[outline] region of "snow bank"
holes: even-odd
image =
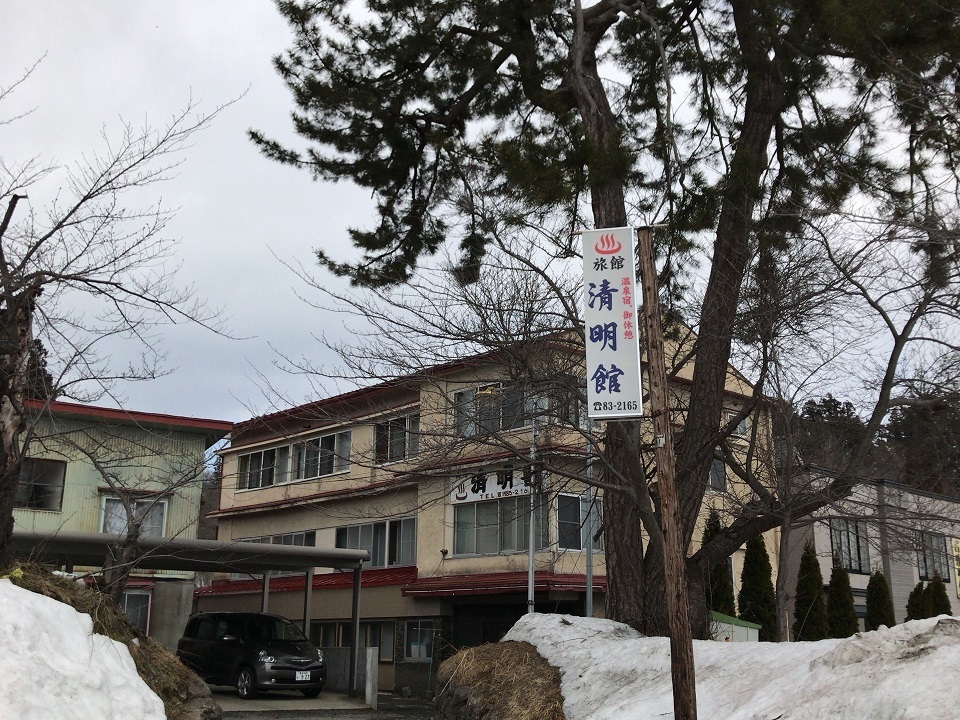
[[[849,719],[894,720],[925,720],[960,717],[952,692],[960,686],[960,619],[944,616],[857,635],[849,639],[796,643],[726,643],[698,641],[694,642],[699,717],[715,720],[826,720]],[[549,662],[560,669],[565,714],[568,720],[643,720],[654,717],[670,718],[673,714],[668,639],[642,637],[630,628],[611,621],[556,615],[531,614],[523,617],[504,639],[530,641]]]
[[[0,717],[23,720],[164,720],[165,715],[162,702],[140,678],[128,649],[122,644],[93,632],[91,619],[65,604],[18,587],[5,579],[0,582]]]

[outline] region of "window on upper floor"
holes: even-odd
[[[493,554],[526,551],[529,545],[530,496],[522,495],[494,500],[454,505],[454,555]],[[537,548],[542,550],[548,546],[547,504],[542,502],[535,508],[536,524],[535,528]]]
[[[277,478],[278,470],[285,462],[288,451],[284,448],[274,448],[243,455],[239,457],[239,467],[237,487],[241,489],[252,489],[274,485]]]
[[[536,396],[524,393],[517,386],[500,383],[493,383],[470,389],[459,391],[454,394],[454,415],[455,429],[459,437],[468,437],[525,427],[531,424],[538,405]]]
[[[603,550],[602,537],[595,537],[600,527],[600,507],[601,499],[597,497],[593,498],[593,502],[586,496],[559,494],[557,498],[558,544],[560,549],[573,550],[582,550],[588,547],[588,534],[595,536],[592,547],[596,550]],[[592,514],[592,533],[588,530],[587,519]]]
[[[831,519],[830,524],[832,558],[842,567],[852,572],[870,574],[870,569],[867,527],[865,522],[851,519]]]
[[[393,462],[416,456],[419,450],[419,415],[415,414],[396,418],[383,422],[375,424],[374,430],[375,438],[375,458],[377,463]]]
[[[351,435],[349,431],[345,431],[297,443],[293,446],[294,467],[293,480],[307,479],[329,475],[348,470],[350,466],[350,457]]]
[[[708,488],[722,492],[726,491],[727,487],[726,465],[721,457],[715,457],[712,462],[710,469],[708,481]]]
[[[416,564],[416,519],[412,517],[380,522],[338,527],[336,531],[335,542],[337,548],[368,550],[371,559],[364,563],[364,568],[379,568],[397,566],[408,566]]]
[[[237,488],[241,490],[261,488],[292,481],[312,479],[347,471],[350,467],[351,436],[350,430],[299,441],[294,444],[247,453],[238,457]]]
[[[15,500],[15,507],[41,510],[60,511],[62,506],[66,465],[65,461],[33,458],[23,458]]]
[[[749,419],[745,417],[737,421],[736,426],[732,429],[731,434],[736,437],[744,438],[749,435]],[[724,426],[735,421],[740,412],[728,411],[723,413],[723,422]]]
[[[935,575],[939,575],[942,581],[949,582],[949,566],[947,550],[946,537],[941,534],[921,531],[917,533],[917,558],[920,580],[932,580]]]
[[[165,529],[167,505],[167,500],[152,498],[131,498],[129,502],[135,519],[140,520],[140,534],[144,537],[166,537]],[[127,511],[121,498],[108,496],[103,498],[101,531],[105,533],[114,533],[121,534],[128,532],[128,520]]]

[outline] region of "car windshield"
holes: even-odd
[[[302,641],[307,640],[300,629],[291,622],[282,618],[266,617],[258,617],[247,620],[247,634],[251,639],[292,641]]]

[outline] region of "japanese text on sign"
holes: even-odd
[[[583,232],[584,286],[588,415],[593,419],[637,417],[642,414],[638,329],[635,297],[635,257],[634,250],[635,232],[633,228],[614,228]]]

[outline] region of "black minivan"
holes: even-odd
[[[326,669],[322,652],[311,644],[298,627],[284,617],[272,614],[233,612],[203,612],[192,615],[178,644],[177,656],[207,682],[216,685],[234,685],[241,699],[253,699],[259,692],[271,690],[300,690],[307,698],[319,695],[326,679]]]

